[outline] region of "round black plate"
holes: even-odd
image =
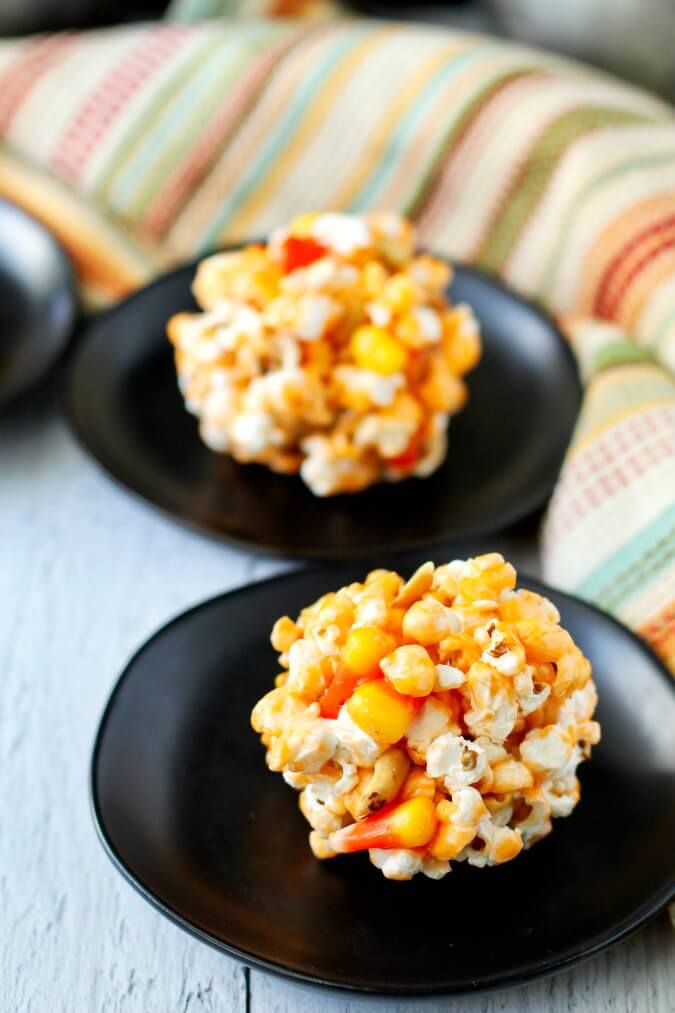
[[[349,569],[315,569],[257,584],[208,601],[168,624],[137,653],[120,679],[104,714],[94,751],[92,785],[95,820],[109,856],[133,885],[164,914],[204,941],[256,965],[309,983],[388,994],[446,994],[515,984],[564,968],[619,940],[643,923],[673,896],[675,865],[675,683],[639,640],[604,614],[566,595],[543,588],[560,609],[564,623],[592,661],[601,699],[602,742],[581,770],[582,800],[570,818],[557,820],[551,836],[507,865],[482,871],[460,864],[442,881],[387,882],[361,854],[321,863],[312,858],[295,793],[265,767],[263,750],[249,724],[250,707],[272,684],[277,667],[267,636],[275,618],[286,612],[293,614],[324,592],[364,575],[354,565]],[[523,585],[542,591],[540,583],[525,579]]]
[[[485,351],[480,365],[469,377],[470,396],[467,408],[450,424],[450,450],[445,464],[432,478],[379,486],[359,495],[316,499],[297,477],[280,477],[260,466],[244,466],[208,450],[199,439],[196,422],[185,410],[177,388],[172,352],[165,335],[166,320],[175,312],[194,307],[189,288],[195,270],[193,264],[166,276],[135,295],[94,324],[78,354],[71,377],[68,400],[70,418],[81,440],[98,461],[124,485],[181,521],[226,540],[269,553],[318,558],[364,557],[493,531],[527,514],[544,501],[554,483],[579,410],[580,390],[571,354],[552,322],[520,298],[484,274],[459,266],[450,292],[454,300],[470,302],[482,323]]]
[[[76,300],[73,276],[68,259],[56,241],[42,225],[13,204],[0,199],[0,410],[5,408],[40,382],[58,361],[72,332],[76,313]]]

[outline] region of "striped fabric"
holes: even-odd
[[[579,424],[548,513],[543,538],[546,577],[618,615],[642,634],[675,670],[675,360],[675,121],[668,105],[585,68],[487,38],[431,28],[356,20],[310,22],[276,19],[268,21],[168,23],[79,35],[48,36],[0,45],[0,191],[42,217],[72,251],[87,298],[99,304],[117,298],[163,267],[230,240],[262,234],[297,211],[326,208],[403,210],[417,221],[424,244],[451,256],[477,263],[497,273],[560,318],[578,357],[587,388]]]
[[[285,17],[322,17],[334,15],[337,11],[337,5],[330,0],[172,0],[166,14],[167,18],[178,21],[191,22],[217,17],[240,18]]]
[[[630,340],[618,326],[587,319],[568,323],[567,331],[575,348],[585,383],[584,407],[547,515],[543,538],[546,577],[614,614],[642,635],[675,673],[675,381],[671,373],[657,365],[649,351]]]

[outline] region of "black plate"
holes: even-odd
[[[213,453],[200,442],[195,419],[186,412],[177,389],[172,352],[165,336],[165,323],[171,314],[194,306],[189,290],[195,267],[191,264],[153,283],[96,323],[79,351],[71,377],[68,399],[70,418],[81,440],[98,461],[124,485],[181,521],[231,542],[270,553],[319,558],[363,557],[493,531],[527,514],[544,501],[554,483],[578,413],[580,393],[574,362],[564,340],[549,319],[488,276],[460,266],[450,292],[454,300],[470,302],[482,323],[485,350],[481,365],[469,377],[470,398],[466,409],[450,425],[450,450],[445,464],[432,478],[379,486],[359,495],[319,500],[295,477],[280,477],[257,465],[240,466],[230,458]]]
[[[0,199],[0,410],[4,409],[42,381],[58,361],[72,332],[76,314],[76,301],[74,280],[68,259],[56,241],[42,225],[13,204]]]
[[[362,854],[320,863],[311,856],[295,793],[265,767],[263,750],[249,724],[250,708],[272,684],[277,667],[267,636],[275,618],[288,611],[292,614],[322,593],[364,575],[355,565],[348,569],[315,569],[271,580],[207,601],[167,625],[137,653],[120,679],[102,719],[93,757],[92,786],[95,821],[109,856],[124,875],[160,911],[199,938],[246,961],[309,983],[388,994],[446,994],[516,984],[566,967],[627,936],[673,897],[675,848],[675,683],[638,639],[607,616],[571,597],[543,588],[560,609],[564,623],[592,661],[599,690],[603,740],[581,772],[582,800],[571,817],[555,821],[552,835],[507,865],[482,871],[461,863],[441,883],[418,878],[403,884],[387,882]],[[526,578],[523,585],[542,591],[540,583]]]

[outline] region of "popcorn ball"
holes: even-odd
[[[388,879],[407,880],[419,872],[435,880],[448,874],[452,860],[483,868],[509,861],[551,832],[552,818],[569,816],[581,796],[576,770],[600,738],[600,725],[592,719],[598,699],[589,662],[560,624],[558,611],[547,598],[516,586],[516,571],[497,552],[438,566],[426,562],[406,582],[396,571],[374,570],[364,580],[327,594],[303,610],[295,621],[285,615],[276,622],[270,636],[282,669],[273,688],[253,707],[252,724],[266,748],[266,764],[299,793],[300,810],[311,827],[309,842],[315,857],[325,860],[341,854],[367,850],[371,861]]]
[[[316,496],[357,492],[377,482],[429,476],[445,458],[447,421],[465,404],[467,393],[462,377],[479,361],[481,346],[478,326],[469,305],[450,306],[445,293],[453,272],[444,261],[414,251],[413,225],[395,214],[375,213],[361,216],[325,213],[302,215],[272,234],[268,243],[208,257],[199,265],[192,289],[203,313],[179,313],[170,319],[167,333],[174,347],[179,384],[188,409],[198,417],[202,440],[214,451],[230,454],[239,462],[258,462],[280,473],[298,474]]]

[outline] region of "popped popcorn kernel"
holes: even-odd
[[[439,566],[425,562],[407,580],[393,571],[374,569],[363,580],[323,595],[295,618],[281,616],[270,634],[282,669],[271,690],[255,705],[250,719],[265,748],[267,765],[299,793],[299,810],[310,825],[309,844],[314,855],[322,860],[367,850],[371,863],[389,880],[407,880],[419,873],[435,880],[445,877],[455,861],[483,868],[511,861],[553,830],[553,820],[570,816],[581,797],[578,769],[600,739],[601,727],[593,717],[598,698],[588,660],[561,625],[556,608],[545,597],[516,587],[516,571],[496,552]]]
[[[167,333],[174,350],[179,385],[187,409],[198,418],[201,438],[212,451],[230,455],[240,463],[260,463],[281,474],[297,474],[316,496],[356,493],[376,483],[431,475],[446,458],[448,422],[467,402],[466,373],[477,365],[481,352],[479,328],[469,306],[450,306],[446,292],[453,273],[446,263],[428,255],[414,255],[415,228],[398,215],[385,213],[351,214],[319,212],[299,215],[271,233],[268,242],[210,256],[198,265],[192,288],[202,313],[177,313],[168,322]]]
[[[428,695],[434,687],[436,679],[436,670],[434,664],[425,648],[418,644],[402,645],[381,660],[380,666],[386,677],[393,687],[400,693],[414,697],[423,697]]]

